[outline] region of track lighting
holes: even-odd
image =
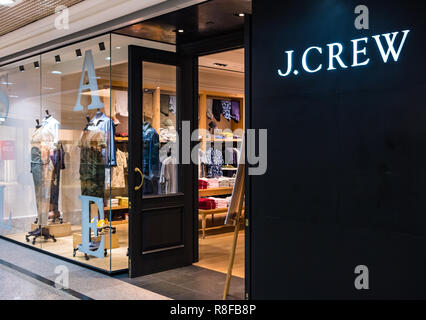
[[[76,55],[78,58],[82,57],[82,54],[81,49],[77,49],[76,51]]]
[[[105,45],[104,42],[100,42],[102,43],[99,43],[99,47],[101,51],[105,51],[106,47],[105,49]]]
[[[61,61],[60,55],[56,55],[55,58],[56,63],[60,63]]]
[[[34,67],[35,69],[39,69],[40,66],[38,61],[35,61],[34,63]]]

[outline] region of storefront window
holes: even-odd
[[[1,89],[9,99],[9,114],[0,126],[2,154],[1,163],[1,190],[3,194],[3,211],[11,214],[11,228],[1,228],[2,234],[14,240],[27,243],[54,254],[85,263],[107,271],[111,270],[111,249],[115,243],[115,230],[111,223],[110,204],[111,170],[116,164],[116,155],[114,141],[114,126],[110,110],[110,36],[108,35],[57,50],[3,69],[1,75]],[[7,223],[9,214],[3,214],[2,222]]]
[[[0,111],[1,115],[0,130],[0,234],[20,242],[26,242],[26,235],[37,230],[38,211],[48,214],[50,203],[49,190],[42,191],[39,187],[43,182],[41,177],[47,166],[43,166],[39,161],[41,154],[36,149],[36,128],[41,126],[43,118],[40,101],[40,56],[13,64],[1,69],[0,74]],[[35,242],[34,246],[42,248],[42,242]]]

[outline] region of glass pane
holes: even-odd
[[[52,165],[52,181],[51,196],[52,202],[49,212],[49,222],[64,230],[64,236],[58,237],[57,242],[44,246],[44,250],[100,268],[110,271],[110,243],[111,233],[109,205],[111,167],[115,165],[114,124],[110,117],[110,46],[109,35],[64,48],[42,55],[42,95],[43,129],[50,131],[55,135],[54,146],[51,153]],[[88,226],[95,221],[97,225],[97,230]],[[106,252],[100,249],[102,238]]]
[[[37,136],[37,127],[41,122],[42,118],[40,100],[40,57],[33,58],[1,68],[0,75],[0,234],[20,242],[28,243],[38,248],[42,247],[43,242],[40,238],[42,219],[48,215],[50,203],[50,184],[48,159],[49,155],[46,144],[42,146]]]
[[[179,192],[178,158],[179,148],[177,134],[177,124],[178,114],[176,88],[177,67],[175,66],[144,62],[142,67],[143,71],[143,126],[142,130],[143,134],[143,156],[142,171],[144,175],[143,195],[161,195],[174,194]]]

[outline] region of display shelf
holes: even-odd
[[[199,189],[199,197],[207,197],[214,196],[227,195],[231,195],[233,191],[233,187],[223,187],[221,188],[217,188],[203,189]]]
[[[111,225],[114,226],[121,225],[125,225],[129,223],[128,220],[119,220],[115,221],[111,221]]]
[[[123,210],[127,210],[130,208],[127,206],[116,206],[112,207],[104,207],[104,211],[114,211]]]

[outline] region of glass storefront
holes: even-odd
[[[109,272],[128,269],[128,217],[129,211],[128,178],[128,135],[129,131],[128,92],[128,45],[150,46],[149,41],[113,34],[109,34],[7,65],[0,69],[0,236]],[[162,146],[176,141],[176,111],[173,107],[176,96],[176,68],[151,65],[145,66],[148,87],[144,88],[144,138],[149,136],[153,127],[158,134],[152,138],[152,142]],[[161,173],[156,163],[170,156],[170,150],[163,149],[163,154],[144,153],[144,195],[177,193],[178,187],[177,178],[172,182],[160,181]],[[177,175],[177,166],[171,166],[169,176]]]

